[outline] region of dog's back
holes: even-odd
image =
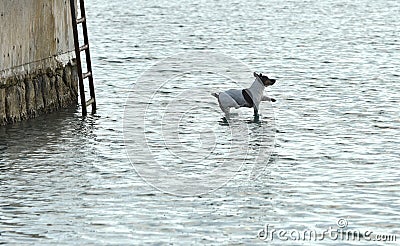
[[[242,94],[242,90],[235,89],[231,89],[224,92],[224,93],[228,94],[237,104],[238,105],[242,106],[246,104],[246,102]]]

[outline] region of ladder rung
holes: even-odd
[[[84,45],[79,48],[81,52],[82,51],[85,50],[89,48],[89,46],[90,45],[86,44]]]
[[[92,75],[91,71],[90,71],[86,73],[83,73],[83,79],[87,78]]]
[[[86,107],[87,107],[94,103],[95,102],[94,98],[89,99],[86,103]]]
[[[76,20],[76,24],[80,24],[84,22],[85,21],[85,17],[81,17],[83,18],[79,18]]]

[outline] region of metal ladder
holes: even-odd
[[[89,43],[87,29],[85,9],[84,4],[84,0],[70,0],[70,4],[72,20],[73,32],[77,66],[79,81],[79,85],[80,97],[82,109],[82,116],[87,116],[87,107],[91,105],[92,107],[92,114],[96,113],[96,103],[92,71],[90,51],[89,50]],[[89,82],[90,98],[87,102],[85,98],[84,79],[88,78]],[[80,46],[78,36],[78,24],[82,24],[84,43],[82,46]],[[85,73],[82,72],[81,53],[83,51],[85,51],[86,58],[87,72]],[[79,2],[80,7],[80,11],[81,17],[79,18],[76,17],[77,10],[75,5],[75,1]]]

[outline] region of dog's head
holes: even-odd
[[[271,79],[264,75],[261,74],[263,73],[258,74],[255,72],[253,73],[254,77],[259,78],[264,85],[264,86],[268,87],[267,86],[273,85],[276,81],[275,79]]]

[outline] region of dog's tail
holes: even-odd
[[[219,94],[217,93],[211,93],[211,95],[217,98],[219,98]]]

